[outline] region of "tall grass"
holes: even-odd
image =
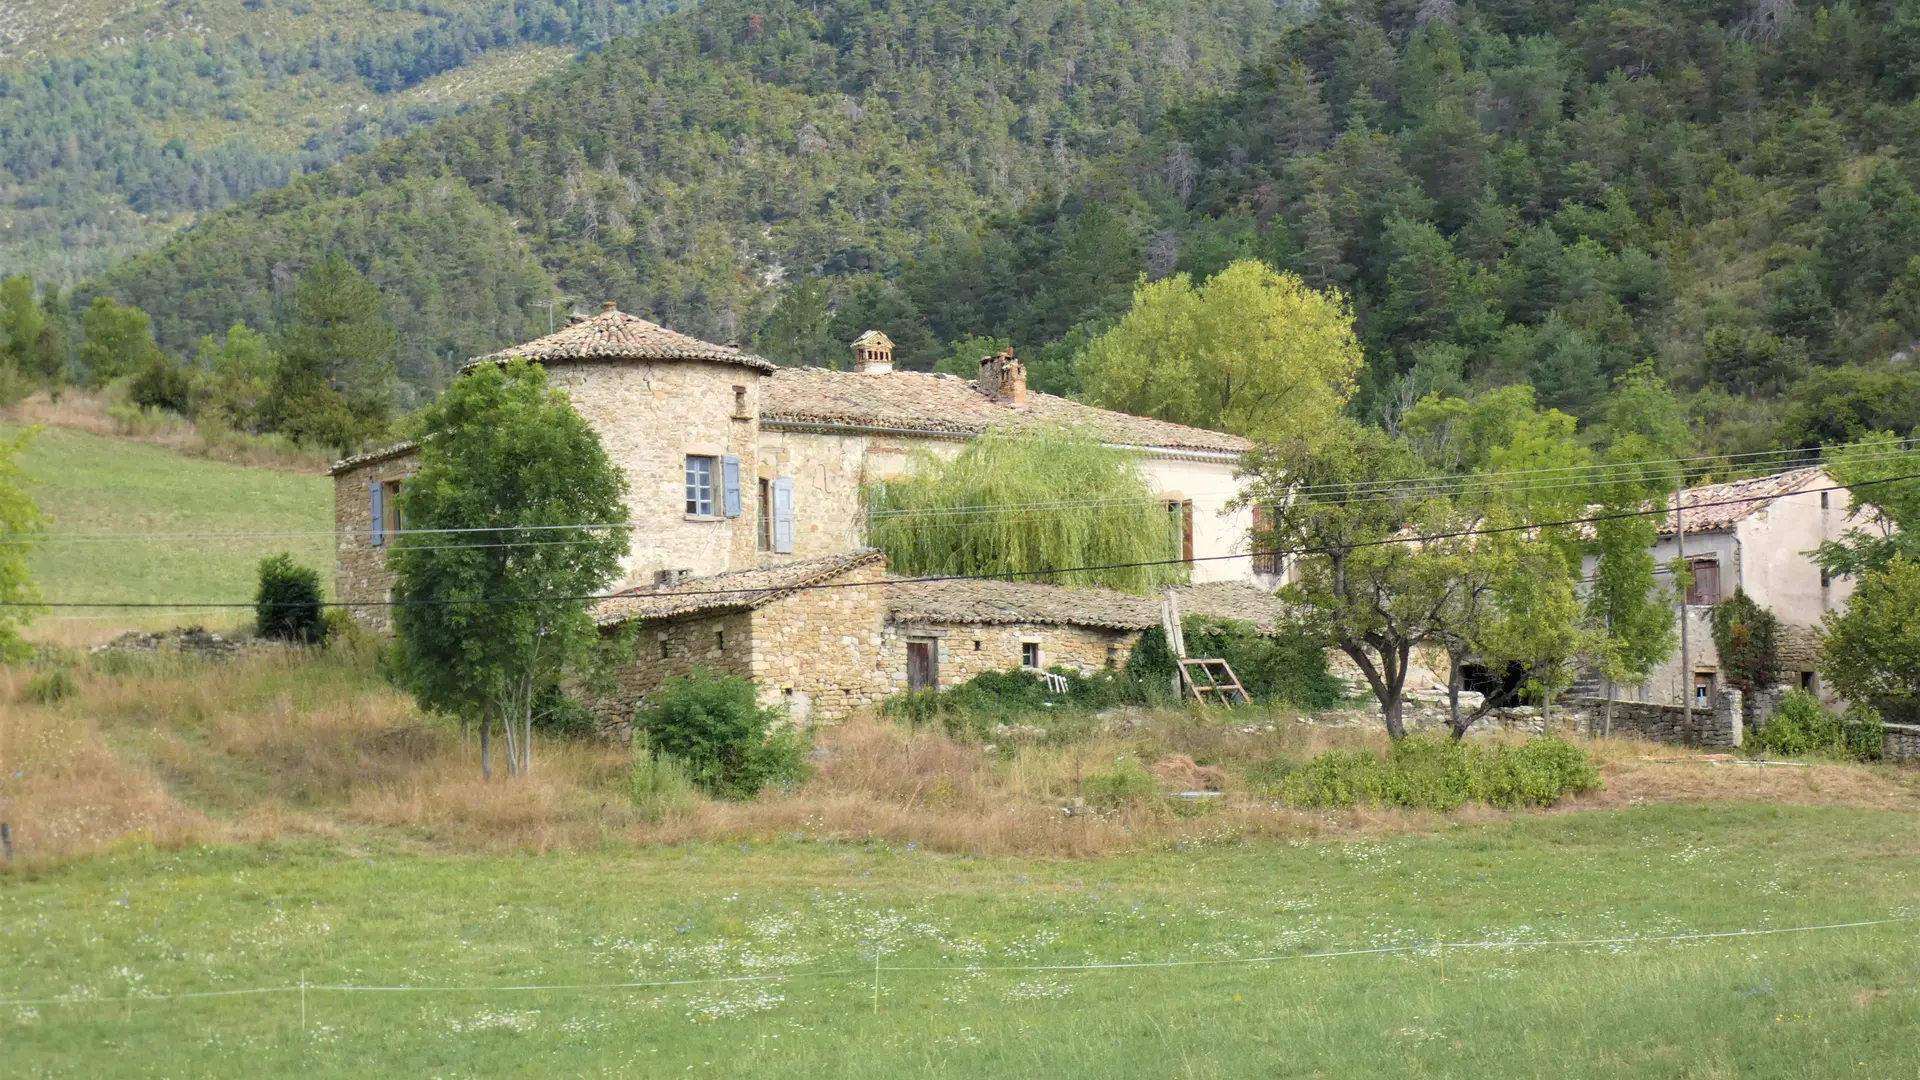
[[[973,440],[950,462],[926,455],[912,476],[870,484],[864,492],[868,516],[868,543],[884,549],[895,572],[918,575],[955,574],[998,576],[1063,567],[1112,566],[1117,568],[1025,577],[1020,580],[1145,592],[1186,579],[1181,565],[1131,566],[1178,557],[1180,523],[1143,483],[1133,455],[1063,432],[1014,436],[990,435]]]

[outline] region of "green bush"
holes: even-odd
[[[1296,807],[1335,808],[1364,804],[1449,811],[1471,800],[1509,809],[1529,805],[1550,806],[1570,794],[1596,789],[1601,784],[1597,770],[1585,752],[1559,739],[1542,738],[1518,746],[1466,744],[1438,732],[1399,740],[1383,756],[1365,751],[1330,751],[1303,763],[1281,756],[1257,764],[1246,772],[1251,789]]]
[[[1083,775],[1081,779],[1081,794],[1088,804],[1096,809],[1111,810],[1130,802],[1156,798],[1161,794],[1159,783],[1144,766],[1130,756],[1117,759],[1110,768]]]
[[[256,599],[257,629],[261,636],[304,644],[318,643],[325,640],[326,626],[322,605],[319,574],[314,569],[296,564],[287,552],[263,558],[259,566],[259,584]]]
[[[1139,699],[1134,683],[1108,668],[1089,676],[1057,666],[1050,672],[1065,679],[1067,688],[1064,693],[1049,692],[1040,673],[1029,669],[984,672],[961,684],[949,688],[897,695],[883,704],[884,714],[917,727],[937,725],[952,737],[980,740],[990,739],[995,728],[1003,725],[1041,727],[1057,734],[1081,729],[1091,711]]]
[[[25,687],[25,695],[29,700],[42,704],[53,704],[72,696],[78,691],[78,685],[71,672],[62,666],[37,672],[30,677]]]
[[[1283,701],[1307,711],[1334,707],[1342,697],[1343,685],[1327,670],[1324,647],[1293,625],[1268,634],[1245,622],[1189,614],[1181,622],[1189,656],[1226,659],[1252,698],[1261,701]],[[1156,627],[1143,632],[1129,656],[1126,675],[1146,688],[1171,687],[1175,664],[1163,631]]]
[[[753,685],[745,679],[698,670],[687,676],[670,679],[634,720],[655,755],[677,759],[686,766],[694,783],[707,793],[726,798],[750,799],[770,783],[790,787],[804,781],[811,744],[805,733],[792,729],[772,731],[781,714],[759,706]]]
[[[1818,755],[1858,761],[1876,759],[1883,751],[1884,727],[1880,714],[1870,707],[1855,707],[1842,714],[1836,714],[1825,708],[1813,694],[1799,689],[1784,694],[1774,714],[1754,735],[1754,747],[1764,753],[1782,756]]]
[[[534,697],[532,722],[535,729],[554,736],[573,738],[590,737],[598,732],[598,723],[591,710],[558,686],[550,686]]]
[[[698,792],[690,771],[684,762],[670,756],[655,754],[643,738],[638,738],[634,748],[634,758],[629,777],[629,795],[637,811],[647,820],[656,824],[667,818],[689,812],[697,804]]]
[[[142,408],[162,409],[188,417],[193,413],[193,387],[190,372],[163,355],[155,355],[146,362],[130,381],[127,389],[132,402]]]

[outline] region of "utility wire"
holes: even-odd
[[[583,602],[656,597],[684,598],[702,596],[780,594],[848,588],[977,580],[1000,580],[1268,557],[1285,558],[1439,540],[1551,529],[1672,513],[1672,507],[1663,507],[1512,525],[1397,536],[1337,546],[1283,549],[1219,555],[1004,572],[993,574],[952,574],[888,579],[872,582],[838,582],[711,589],[673,589],[656,592],[628,592],[563,596],[450,598],[420,600],[328,601],[317,606],[340,608],[383,608],[521,603]],[[255,608],[257,604],[224,602],[4,601],[0,607],[29,608]],[[1920,479],[1918,472],[1845,485],[1803,489],[1793,494],[1810,494]],[[1750,495],[1738,498],[1687,504],[1685,510],[1752,503],[1757,497]]]

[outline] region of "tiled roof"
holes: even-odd
[[[1242,437],[1097,408],[1048,394],[1031,392],[1024,404],[990,400],[970,381],[946,374],[896,371],[882,375],[813,368],[780,368],[761,390],[761,422],[771,426],[790,423],[942,432],[964,437],[992,430],[1017,431],[1052,426],[1074,430],[1109,443],[1160,448],[1239,453],[1251,447]]]
[[[382,448],[365,452],[338,460],[330,467],[329,474],[337,476],[361,467],[399,457],[418,449],[417,441],[409,440]]]
[[[609,303],[601,313],[574,322],[565,328],[535,340],[471,360],[465,367],[519,357],[534,361],[612,359],[699,360],[736,364],[769,373],[776,368],[770,361],[732,347],[706,342],[617,310]]]
[[[985,580],[916,581],[898,580],[887,584],[887,601],[892,621],[910,623],[1000,624],[1019,623],[1086,626],[1133,631],[1160,625],[1161,598],[1094,588],[1071,588],[1040,583]],[[1212,583],[1176,588],[1182,615],[1198,614],[1248,622],[1270,630],[1288,617],[1285,605],[1274,595],[1244,583]]]
[[[1685,490],[1684,522],[1688,533],[1727,530],[1781,496],[1792,494],[1812,485],[1825,476],[1824,470],[1816,466],[1756,478],[1705,485]],[[1673,535],[1675,530],[1671,509],[1661,523],[1660,535]],[[1668,508],[1675,506],[1675,497],[1669,497]]]
[[[664,619],[694,614],[755,609],[807,587],[826,582],[854,568],[885,560],[883,552],[874,548],[859,548],[831,556],[682,580],[672,585],[640,587],[617,595],[597,604],[593,613],[597,623],[605,627],[632,620]]]

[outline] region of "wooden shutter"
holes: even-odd
[[[384,540],[384,485],[380,480],[370,481],[370,507],[371,513],[370,544],[376,546],[383,544]]]
[[[1251,544],[1255,553],[1252,560],[1252,571],[1257,574],[1278,574],[1280,565],[1279,556],[1268,551],[1276,540],[1272,535],[1274,524],[1272,507],[1257,505],[1253,507]]]
[[[736,456],[725,456],[723,460],[723,504],[724,516],[728,518],[738,518],[742,512],[740,459]]]
[[[793,553],[794,547],[793,482],[791,478],[776,478],[773,483],[773,550],[777,553]]]
[[[1181,558],[1190,563],[1194,558],[1193,503],[1189,500],[1182,503],[1180,507],[1180,526],[1182,535],[1181,552]]]

